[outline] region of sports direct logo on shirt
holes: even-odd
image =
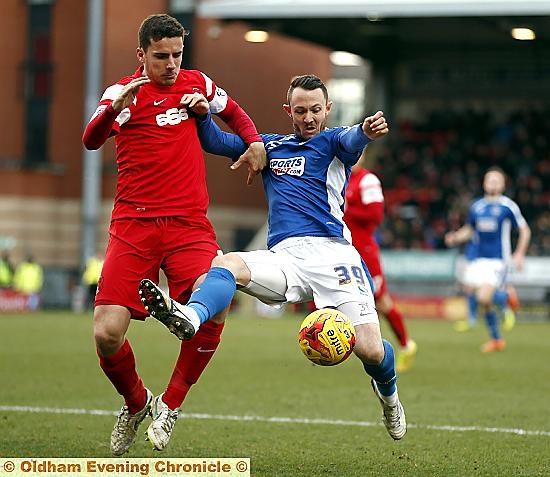
[[[279,159],[274,158],[270,160],[269,165],[270,169],[277,175],[284,175],[284,174],[296,176],[302,176],[304,172],[305,166],[305,156],[298,156],[298,157]]]

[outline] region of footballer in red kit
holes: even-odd
[[[402,314],[393,301],[388,289],[381,263],[379,247],[374,234],[384,219],[384,197],[381,183],[378,177],[363,166],[364,155],[353,167],[346,192],[344,220],[351,232],[353,244],[363,259],[372,277],[375,289],[374,293],[377,311],[386,317],[395,335],[399,341],[400,346],[397,352],[396,363],[397,372],[404,372],[410,368],[417,350],[417,344],[408,337],[408,333]]]
[[[168,444],[180,407],[190,387],[196,382],[218,346],[227,311],[225,310],[200,328],[191,339],[180,343],[180,353],[166,390],[155,397],[145,386],[137,372],[134,355],[126,334],[132,318],[145,319],[148,314],[138,295],[139,280],[146,277],[158,283],[161,269],[166,276],[171,297],[186,301],[202,279],[219,250],[214,231],[206,215],[209,202],[203,153],[197,132],[196,114],[204,114],[209,110],[227,123],[248,145],[248,150],[233,164],[232,169],[248,165],[248,184],[265,166],[265,148],[252,120],[226,92],[201,71],[181,69],[185,29],[175,18],[164,14],[148,16],[141,25],[138,37],[137,59],[141,65],[133,75],[125,77],[106,89],[93,116],[84,131],[83,142],[87,149],[99,149],[111,135],[116,143],[118,175],[106,254],[96,297],[94,313],[94,337],[101,368],[125,402],[111,435],[111,452],[115,455],[123,455],[134,442],[139,424],[150,414],[153,419],[145,434],[155,449],[162,450]]]

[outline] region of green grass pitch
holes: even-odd
[[[519,323],[506,337],[509,346],[503,353],[483,355],[478,347],[487,337],[483,326],[469,333],[456,333],[448,321],[408,320],[409,330],[420,348],[413,370],[398,377],[400,395],[406,410],[409,429],[403,441],[393,442],[381,424],[381,410],[358,360],[353,357],[339,366],[327,369],[311,365],[300,353],[295,336],[303,316],[288,314],[278,319],[257,318],[242,311],[231,316],[214,359],[188,397],[168,448],[161,454],[155,454],[141,437],[125,457],[251,457],[252,476],[318,476],[509,477],[550,475],[550,324]],[[91,314],[77,315],[66,312],[44,312],[33,314],[0,314],[0,457],[109,457],[109,437],[121,400],[100,370],[92,339]],[[137,358],[138,371],[155,394],[163,391],[178,353],[178,340],[151,318],[144,323],[132,323],[129,334]],[[387,325],[383,324],[383,335],[393,341]]]

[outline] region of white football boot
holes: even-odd
[[[403,438],[407,429],[405,413],[396,392],[394,403],[390,404],[384,398],[388,399],[388,397],[382,396],[379,391],[375,381],[371,378],[371,384],[375,394],[378,398],[381,404],[383,411],[383,422],[390,436],[395,440],[399,440]]]
[[[168,445],[173,429],[178,418],[179,409],[172,410],[166,405],[162,399],[163,393],[155,398],[152,407],[152,415],[153,421],[149,426],[146,432],[147,440],[149,440],[155,450],[161,451]]]
[[[149,413],[150,415],[153,398],[153,394],[146,388],[147,397],[146,398],[146,403],[143,409],[134,414],[130,414],[126,405],[121,408],[111,435],[111,439],[110,448],[113,455],[119,456],[127,452],[135,440],[139,426],[145,418]]]
[[[200,325],[200,320],[195,310],[187,306],[180,304],[171,298],[159,287],[155,283],[148,279],[144,279],[140,282],[139,289],[139,294],[146,310],[151,316],[155,318],[167,327],[170,332],[174,334],[181,340],[187,341],[191,339],[197,331]]]

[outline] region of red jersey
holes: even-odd
[[[381,183],[377,176],[368,170],[364,169],[359,169],[352,172],[349,181],[345,196],[346,202],[344,220],[351,232],[353,244],[363,257],[365,253],[378,252],[378,246],[373,234],[383,220],[384,212],[384,198]]]
[[[83,141],[87,149],[96,149],[102,145],[108,136],[115,135],[118,172],[117,188],[112,219],[136,217],[145,218],[165,216],[193,216],[206,214],[209,200],[206,183],[206,173],[203,153],[197,133],[196,120],[179,102],[184,94],[197,92],[203,94],[209,102],[211,111],[219,116],[248,143],[261,140],[252,121],[234,101],[206,75],[196,70],[181,70],[174,84],[169,86],[147,83],[141,87],[133,103],[118,114],[112,109],[112,103],[118,96],[123,87],[133,79],[142,75],[141,67],[131,76],[125,77],[105,90],[97,109],[84,132]]]

